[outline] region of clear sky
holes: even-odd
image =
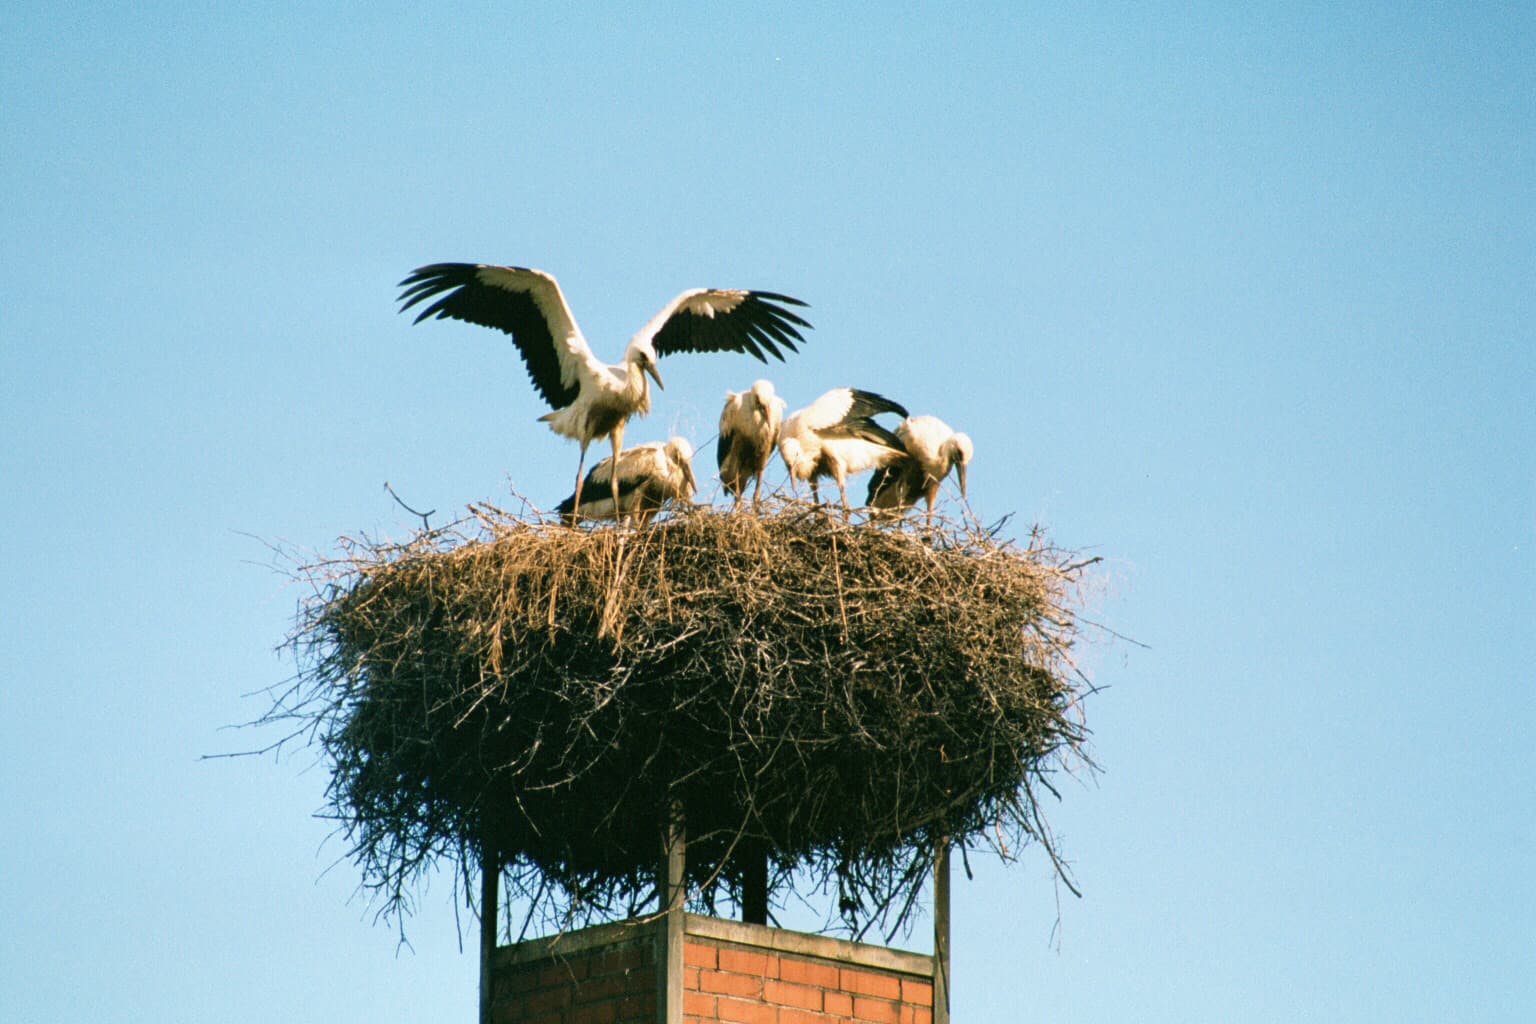
[[[271,569],[267,541],[327,552],[344,533],[404,534],[412,523],[382,486],[444,519],[467,502],[520,492],[549,506],[569,491],[576,446],[550,434],[512,346],[494,331],[398,316],[395,284],[414,266],[443,259],[525,264],[556,273],[593,347],[608,359],[665,300],[692,285],[762,287],[807,299],[815,329],[801,355],[768,371],[793,407],[843,383],[880,391],[971,433],[973,507],[1105,558],[1090,615],[1146,647],[1099,636],[1083,652],[1101,692],[1087,708],[1101,775],[1067,781],[1051,815],[1085,897],[1058,894],[1039,850],[1006,867],[981,858],[953,896],[957,1022],[1529,1021],[1536,1012],[1536,596],[1536,15],[1530,5],[1113,5],[1063,15],[1059,5],[643,6],[371,4],[302,14],[254,5],[53,5],[11,9],[0,32],[0,481],[0,554],[6,577],[0,648],[0,1016],[9,1021],[470,1021],[476,1004],[473,929],[445,876],[424,894],[404,948],[353,893],[358,877],[318,810],[327,777],[312,756],[202,761],[265,738],[241,729],[294,666],[278,653],[300,594]],[[746,356],[678,357],[662,363],[667,389],[627,437],[711,439],[722,396],[763,372]]]

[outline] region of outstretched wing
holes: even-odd
[[[766,363],[766,354],[780,360],[784,358],[782,350],[797,351],[796,343],[804,340],[798,329],[812,326],[787,306],[804,307],[805,303],[791,297],[771,292],[721,289],[693,289],[679,294],[632,337],[631,344],[651,343],[658,356],[679,352],[734,351],[748,353]]]
[[[905,456],[908,452],[899,437],[876,421],[867,417],[849,417],[835,424],[816,430],[817,435],[827,440],[856,438]]]
[[[866,424],[878,431],[877,443],[904,451],[905,447],[895,435],[876,424],[871,417],[884,413],[893,413],[905,417],[908,411],[901,404],[873,392],[854,388],[840,387],[826,392],[799,414],[806,425],[823,437],[842,437],[861,436],[854,428],[854,424]]]
[[[894,413],[904,418],[908,416],[908,411],[904,406],[879,394],[859,389],[849,389],[849,405],[845,418],[865,418],[884,413]]]
[[[401,313],[429,299],[436,299],[419,312],[414,323],[430,318],[451,318],[498,329],[509,334],[522,356],[535,388],[554,409],[566,407],[577,397],[582,380],[596,373],[597,362],[580,332],[553,275],[529,268],[460,263],[439,263],[418,268],[401,282]]]

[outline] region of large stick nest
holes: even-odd
[[[349,541],[343,557],[308,566],[302,574],[317,586],[295,634],[301,672],[270,717],[299,719],[334,771],[327,798],[370,887],[386,897],[385,910],[405,910],[424,871],[445,856],[466,871],[490,848],[501,857],[510,894],[560,924],[637,911],[653,894],[660,833],[673,807],[684,815],[694,904],[712,906],[717,886],[738,897],[743,853],[769,857],[780,886],[794,875],[837,893],[839,914],[851,929],[906,918],[938,842],[1012,850],[1038,839],[1061,868],[1035,800],[1051,773],[1082,755],[1081,680],[1071,662],[1080,563],[1034,536],[1022,549],[974,526],[853,523],[802,504],[776,503],[759,515],[692,509],[645,528],[570,529],[481,508],[450,530],[423,531],[406,544]]]

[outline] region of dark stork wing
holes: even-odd
[[[909,456],[877,467],[870,476],[865,505],[880,508],[899,508],[913,504],[920,488],[922,470],[916,459]]]
[[[581,376],[579,367],[593,360],[554,278],[545,272],[526,268],[460,263],[441,263],[418,268],[401,282],[401,313],[429,299],[436,299],[420,311],[415,320],[450,318],[494,328],[508,333],[519,350],[535,388],[554,409],[564,408],[577,398]]]
[[[781,349],[797,351],[796,343],[804,340],[798,328],[809,328],[811,324],[786,306],[805,307],[805,302],[774,292],[718,289],[693,289],[682,293],[666,306],[634,336],[631,343],[650,340],[658,356],[681,352],[734,351],[748,353],[766,363],[765,353],[781,360],[785,357]]]
[[[857,438],[904,455],[908,453],[900,438],[891,431],[869,417],[850,417],[830,426],[816,430],[818,436],[828,439],[838,439]]]
[[[611,462],[609,458],[589,471],[583,481],[583,510],[590,510],[600,503],[612,503],[610,478],[607,470]],[[621,474],[618,483],[618,490],[621,500],[649,483],[652,478],[642,475],[625,475]],[[561,500],[555,511],[563,517],[571,514],[574,509],[575,493]]]
[[[875,393],[855,388],[849,389],[850,401],[845,417],[849,419],[870,417],[883,413],[894,413],[904,418],[908,416],[908,410],[900,404]],[[904,448],[899,442],[895,447]]]

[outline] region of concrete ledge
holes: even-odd
[[[577,930],[528,940],[512,945],[498,947],[493,957],[493,964],[497,967],[517,965],[543,959],[556,959],[577,954],[599,947],[623,945],[641,941],[654,941],[659,922],[622,921],[597,925]]]
[[[686,913],[684,927],[686,935],[795,955],[811,957],[905,974],[927,980],[933,976],[933,959],[930,955],[761,925]]]
[[[932,978],[934,961],[930,955],[825,936],[689,913],[684,915],[684,934],[705,939],[896,972],[920,978]],[[557,959],[600,947],[654,940],[659,921],[625,921],[602,924],[498,947],[492,960],[496,967],[517,965],[543,959]]]

